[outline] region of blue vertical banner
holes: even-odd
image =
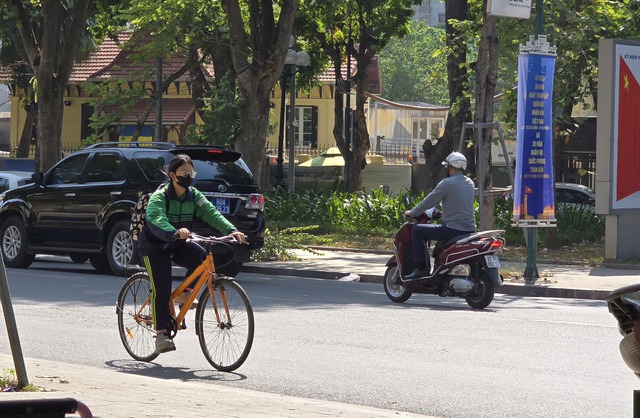
[[[519,57],[518,74],[517,132],[513,219],[520,224],[535,224],[555,222],[554,196],[552,107],[553,84],[556,56],[549,54],[521,53]]]

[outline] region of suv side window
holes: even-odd
[[[88,156],[87,152],[82,154],[70,156],[61,162],[51,170],[48,176],[48,184],[65,184],[78,183]]]
[[[143,172],[148,181],[155,182],[162,182],[166,180],[166,175],[163,170],[173,156],[173,155],[167,152],[162,152],[146,151],[144,152],[135,152],[134,157],[136,162]]]
[[[87,174],[87,182],[107,182],[120,181],[124,180],[124,175],[121,155],[117,153],[96,153],[90,161]]]

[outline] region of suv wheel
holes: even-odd
[[[102,254],[92,254],[89,258],[90,263],[98,272],[107,274],[111,273],[110,266],[106,256]]]
[[[110,233],[107,245],[107,257],[109,265],[115,275],[126,276],[128,273],[126,266],[131,263],[134,253],[134,247],[130,232],[130,221],[120,221],[115,224]]]
[[[85,263],[89,258],[89,256],[85,254],[70,254],[69,256],[73,263]]]
[[[3,223],[0,229],[0,236],[2,240],[2,244],[1,249],[4,260],[6,266],[16,268],[25,268],[30,266],[35,258],[35,254],[28,254],[27,251],[29,244],[26,228],[22,220],[17,216],[11,216]]]

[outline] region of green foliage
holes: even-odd
[[[10,368],[2,368],[2,374],[0,374],[0,390],[5,391],[21,391],[34,392],[39,389],[31,384],[19,388],[15,370]]]
[[[447,87],[447,76],[446,61],[441,54],[445,47],[445,29],[431,27],[424,21],[411,21],[409,33],[405,36],[400,38],[393,38],[386,47],[381,50],[380,57],[382,88],[385,98],[396,101],[421,102],[442,105],[447,105],[449,101],[449,95]]]
[[[117,125],[123,116],[127,115],[136,103],[141,99],[147,95],[143,86],[137,83],[130,84],[124,79],[118,80],[111,80],[100,83],[88,82],[83,85],[92,98],[89,102],[96,110],[91,117],[89,126],[93,129],[94,133],[81,142],[85,146],[104,140],[108,135],[109,130],[112,126]],[[99,110],[104,106],[112,106],[119,111],[107,114]]]
[[[219,85],[212,84],[210,94],[203,99],[205,106],[200,112],[205,122],[201,125],[190,125],[189,130],[186,136],[186,142],[190,144],[223,145],[229,148],[233,148],[233,144],[239,130],[238,100],[231,88],[231,83],[227,76]]]
[[[309,233],[319,227],[316,225],[309,225],[311,226],[293,227],[273,231],[268,228],[265,231],[265,245],[260,249],[252,254],[252,258],[256,261],[294,261],[299,259],[295,253],[289,250],[294,249],[300,249],[313,254],[321,254],[302,243],[305,242],[312,242],[320,244],[328,241]]]
[[[595,214],[593,206],[578,204],[560,204],[556,206],[556,216],[558,220],[558,229],[559,235],[563,241],[562,244],[575,243],[579,243],[585,241],[596,241],[601,239],[605,233],[605,221],[604,216]]]
[[[280,190],[269,193],[265,206],[265,216],[269,225],[276,225],[282,229],[310,224],[316,233],[342,233],[346,232],[368,236],[379,235],[391,237],[404,221],[404,211],[414,206],[424,198],[424,193],[408,193],[401,195],[386,195],[380,190],[373,190],[369,195],[361,192],[349,193],[339,191],[320,193],[309,191],[298,193],[290,193]],[[559,240],[562,244],[577,243],[600,240],[604,234],[604,217],[595,214],[592,207],[580,205],[561,205],[557,210]],[[505,230],[507,242],[517,245],[524,245],[524,236],[522,228],[512,226],[513,221],[512,217],[513,203],[512,199],[500,196],[495,199],[495,228]],[[540,228],[539,239],[544,242],[545,228]],[[478,201],[475,204],[476,222],[479,223]]]

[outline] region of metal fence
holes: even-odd
[[[405,145],[384,144],[376,148],[370,149],[365,156],[369,158],[373,156],[382,156],[385,163],[390,164],[411,161],[417,161],[418,155],[422,155],[421,148],[418,153],[411,146]],[[328,151],[328,148],[295,147],[295,160],[312,158],[316,157]],[[276,158],[278,154],[277,148],[270,147],[270,144],[267,144],[266,155],[272,158]],[[283,151],[283,159],[288,162],[289,156],[289,149],[285,147]]]
[[[0,157],[9,158],[14,158],[18,157],[18,147],[12,146],[8,143],[0,143]],[[82,145],[75,143],[66,143],[62,142],[62,155],[65,156],[82,148]],[[36,150],[36,146],[37,145],[33,144],[29,146],[27,155],[21,155],[20,158],[29,158],[34,159]]]

